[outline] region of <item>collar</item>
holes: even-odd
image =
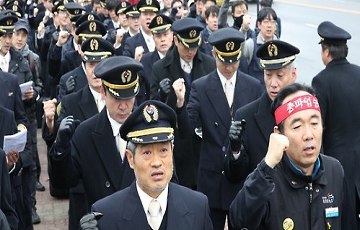
[[[180,61],[181,69],[183,67],[186,62],[179,56],[180,57]],[[193,67],[193,61],[192,60],[189,64],[190,66],[191,71]]]
[[[137,34],[133,34],[130,29],[128,30],[130,37],[136,36],[135,35]]]
[[[137,182],[136,183],[136,188],[142,204],[144,210],[147,216],[147,217],[149,221],[150,215],[148,212],[148,208],[150,203],[154,198],[151,197],[142,190],[139,186]],[[168,191],[168,187],[169,188],[168,183],[165,188],[161,193],[156,199],[160,204],[161,208],[161,217],[163,217],[166,211],[167,205]]]
[[[144,32],[142,28],[141,31],[141,32],[146,42],[147,42],[149,38],[150,41],[153,41],[153,35],[152,34],[150,35],[146,34],[145,31]]]
[[[91,92],[92,96],[93,95],[95,101],[95,103],[97,99],[99,94],[101,93],[97,92],[89,86],[89,88]]]
[[[314,171],[312,175],[312,179],[313,181],[316,176],[319,170],[320,166],[320,161],[319,157],[318,157],[315,163],[314,170]],[[290,159],[289,157],[288,159],[290,163],[290,164],[296,172],[304,176],[307,176],[305,175],[304,175],[303,171],[294,164]]]
[[[161,60],[162,59],[166,56],[164,55],[158,51],[157,52],[159,56]]]
[[[261,34],[260,32],[257,37],[257,44],[264,44],[266,42],[262,35]],[[273,40],[278,40],[278,39],[274,33],[273,38]]]
[[[113,24],[115,29],[119,28],[120,27],[120,23],[118,22],[116,22],[111,19],[111,20]]]
[[[7,53],[5,56],[0,55],[0,56],[6,60],[7,62],[8,63],[9,63],[11,58],[10,51],[8,52]]]
[[[108,118],[111,125],[112,131],[113,131],[113,135],[114,137],[118,135],[119,133],[119,129],[120,131],[121,124],[116,121],[110,117],[110,115],[108,109],[106,109],[107,115]]]
[[[217,72],[222,85],[225,92],[225,84],[227,80],[220,72],[218,68],[217,71]],[[235,88],[236,82],[236,77],[237,71],[235,71],[235,72],[231,78],[230,80],[232,84],[232,87]]]
[[[74,46],[74,50],[77,51],[78,51],[78,46],[74,38],[72,40]]]

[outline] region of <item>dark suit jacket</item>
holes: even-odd
[[[274,127],[276,124],[275,119],[271,112],[271,105],[272,101],[265,92],[260,98],[242,107],[236,111],[235,117],[234,121],[246,120],[246,130],[243,132],[242,141],[244,148],[241,152],[239,159],[235,161],[234,158],[228,158],[232,156],[231,151],[227,154],[229,168],[225,168],[225,173],[230,181],[238,183],[246,179],[247,175],[255,169],[258,163],[265,157],[268,147],[269,139]]]
[[[175,131],[175,142],[174,155],[176,170],[180,184],[189,187],[196,188],[197,177],[200,146],[200,138],[195,134],[194,130],[185,137],[180,137],[177,128]],[[175,45],[173,45],[168,51],[165,57],[155,63],[152,70],[151,81],[150,98],[156,100],[160,100],[158,94],[159,84],[161,80],[168,78],[171,80],[171,84],[179,78],[184,78],[184,72],[181,67],[179,54]],[[198,51],[193,60],[193,66],[191,74],[191,82],[211,72],[216,68],[214,59],[213,58]],[[175,110],[176,110],[176,96],[172,87],[167,100],[167,104]],[[185,100],[188,101],[191,87],[187,82],[185,83],[186,91]]]
[[[73,50],[66,53],[63,59],[61,55],[63,47],[58,47],[54,45],[49,52],[49,57],[48,61],[49,69],[49,74],[50,74],[52,78],[60,79],[60,77],[79,66],[80,65],[82,61],[81,57],[78,52],[79,51]]]
[[[172,230],[196,230],[211,230],[213,229],[209,214],[208,202],[206,196],[198,192],[190,190],[186,188],[169,182],[169,188],[167,208],[168,217],[167,218],[167,229]],[[92,211],[102,212],[104,215],[99,222],[99,229],[119,229],[149,229],[147,217],[138,194],[135,181],[131,186],[125,189],[103,199],[93,204]]]
[[[144,68],[143,69],[140,73],[140,90],[137,96],[136,97],[137,103],[140,104],[145,101],[150,99],[150,93],[151,75],[154,63],[160,59],[157,49],[153,52],[150,52],[143,55],[141,59],[141,64],[142,62]]]
[[[12,193],[10,180],[9,175],[8,167],[6,161],[6,157],[4,151],[0,148],[0,163],[1,167],[0,184],[0,208],[4,213],[11,228],[12,229],[18,229],[18,222],[19,222],[17,214],[12,206]],[[3,147],[3,140],[5,135],[13,134],[17,132],[16,124],[13,112],[7,109],[0,105],[0,146]]]
[[[149,52],[149,50],[147,46],[143,35],[141,30],[139,33],[131,37],[127,38],[125,42],[125,46],[123,52],[123,56],[126,56],[134,58],[135,54],[135,51],[136,47],[141,46],[144,48],[144,54]]]
[[[77,184],[80,178],[82,178],[88,205],[89,207],[96,201],[128,186],[134,181],[134,172],[129,166],[126,157],[123,163],[117,149],[110,123],[107,116],[107,110],[105,107],[102,112],[81,123],[76,130],[72,140],[71,152],[67,152],[57,156],[54,147],[50,150],[49,161],[53,170],[50,178],[55,186],[59,188],[68,188]]]
[[[360,198],[360,177],[358,170],[360,159],[360,106],[360,91],[358,86],[360,86],[360,67],[349,63],[346,59],[335,59],[330,62],[323,71],[313,78],[312,85],[315,88],[319,102],[324,125],[323,138],[322,146],[325,154],[333,157],[339,160],[344,169],[348,184],[350,188],[352,202],[355,203],[356,194]]]
[[[83,88],[88,84],[86,75],[83,68],[81,64],[78,67],[62,76],[60,79],[59,88],[59,93],[57,98],[60,102],[62,99],[66,94],[66,82],[69,78],[70,76],[74,76],[75,78],[75,88],[74,92],[76,92]]]
[[[219,209],[228,210],[233,199],[241,187],[241,184],[230,184],[223,173],[223,162],[229,147],[229,136],[228,134],[232,119],[232,115],[229,108],[222,84],[216,70],[211,73],[193,82],[191,90],[189,102],[186,109],[182,108],[178,117],[179,128],[183,129],[190,126],[188,132],[201,125],[202,129],[202,137],[200,159],[198,181],[198,190],[208,196],[210,207]],[[261,87],[259,81],[237,70],[237,78],[235,88],[233,106],[233,111],[259,98],[261,94]],[[184,122],[188,117],[190,121]]]
[[[12,74],[0,71],[0,104],[4,106],[6,108],[14,112],[17,124],[23,124],[27,127],[27,120],[23,103],[20,88],[18,83],[17,76]]]

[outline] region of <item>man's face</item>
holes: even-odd
[[[210,6],[214,6],[216,4],[212,1],[208,1],[203,5],[201,15],[203,19],[207,18],[205,16],[205,12]]]
[[[156,50],[157,50],[161,53],[166,54],[166,53],[171,46],[173,41],[173,33],[171,30],[167,30],[165,33],[155,34],[154,33],[153,37],[155,44]]]
[[[139,18],[137,17],[128,17],[128,21],[129,27],[131,32],[134,33],[139,31],[140,25]]]
[[[295,82],[295,81],[297,77],[297,72],[296,67],[284,67],[286,68],[271,70],[264,70],[264,80],[266,88],[267,93],[271,100],[275,100],[274,99],[281,89]]]
[[[89,86],[93,89],[98,92],[100,92],[100,87],[102,84],[102,83],[101,79],[97,78],[96,77],[94,74],[94,70],[98,63],[100,62],[96,61],[93,61],[95,62],[85,62],[85,70],[88,83]]]
[[[15,49],[19,50],[23,49],[27,41],[27,32],[23,29],[17,30],[14,34],[12,41],[12,45]]]
[[[52,1],[48,0],[44,0],[43,5],[44,3],[44,6],[47,10],[51,12],[52,8],[53,8],[53,4]]]
[[[128,20],[125,14],[121,13],[120,15],[119,13],[119,21],[121,26],[127,28],[129,24],[128,21]]]
[[[208,26],[211,31],[215,31],[218,30],[218,15],[216,14],[210,14],[208,18],[207,17],[206,22]]]
[[[231,79],[231,78],[237,70],[239,66],[240,62],[238,61],[234,63],[225,63],[221,61],[220,61],[218,57],[215,57],[216,65],[220,73],[227,79]]]
[[[242,15],[247,15],[248,13],[248,11],[245,5],[239,5],[235,6],[235,8],[233,14],[234,17],[238,17]]]
[[[199,15],[200,15],[203,9],[204,3],[203,4],[202,0],[198,0],[195,2],[196,6],[196,14]]]
[[[13,35],[12,33],[8,34],[4,34],[2,37],[1,35],[1,41],[2,45],[1,54],[4,56],[8,53],[12,45]]]
[[[173,149],[172,145],[170,141],[164,142],[142,145],[140,144],[136,147],[134,156],[128,149],[126,152],[127,158],[130,166],[134,171],[137,182],[140,188],[150,196],[155,198],[159,196],[169,182],[172,176],[173,168]]]
[[[110,92],[107,91],[105,96],[105,90],[103,86],[101,86],[100,90],[102,95],[102,99],[106,100],[105,101],[105,104],[109,112],[111,118],[115,120],[119,123],[122,124],[127,118],[130,114],[132,112],[135,100],[135,97],[128,99],[117,99],[110,95]]]
[[[171,4],[172,0],[163,0],[165,10],[166,9],[170,9],[171,8]]]
[[[178,41],[177,37],[174,36],[174,41],[178,51],[180,57],[185,61],[189,63],[190,62],[193,60],[197,52],[198,48],[192,49],[190,49],[186,47],[181,43],[183,42]]]
[[[94,3],[93,6],[93,10],[98,13],[102,12],[101,11],[101,7],[100,3]]]
[[[69,22],[69,19],[67,11],[60,10],[57,15],[59,24],[63,26],[67,26]]]
[[[115,9],[111,9],[113,10],[108,10],[109,14],[110,17],[113,21],[118,22],[118,18],[119,19],[115,12]]]
[[[142,28],[147,34],[150,33],[151,33],[149,27],[149,25],[154,17],[156,16],[156,13],[154,12],[141,12],[140,15],[140,23]]]
[[[275,32],[276,26],[276,22],[273,18],[272,15],[270,15],[262,21],[260,22],[258,22],[258,26],[262,35],[263,38],[267,41],[272,40]]]
[[[178,12],[177,10],[176,17],[181,17],[184,9],[182,3],[178,1],[178,2],[173,3],[173,8],[177,8]]]
[[[289,142],[289,146],[286,152],[287,155],[293,163],[303,171],[307,175],[311,175],[313,171],[315,163],[319,155],[321,146],[322,137],[323,129],[322,125],[321,114],[319,111],[312,109],[308,109],[293,114],[285,119],[283,125],[283,134],[288,138]],[[284,103],[296,97],[304,95],[309,95],[309,93],[303,91],[299,91],[285,98],[283,102]]]

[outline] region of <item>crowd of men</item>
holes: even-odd
[[[223,230],[227,222],[227,229],[360,229],[360,174],[355,170],[360,160],[360,107],[348,105],[360,105],[360,67],[347,62],[349,32],[325,20],[318,28],[322,60],[326,68],[313,78],[312,87],[298,84],[296,58],[301,50],[281,39],[281,21],[272,7],[271,0],[262,0],[256,20],[256,28],[250,28],[251,20],[246,2],[224,0],[220,7],[215,0],[186,1],[182,0],[141,0],[137,1],[99,0],[68,1],[58,0],[4,0],[0,7],[0,148],[6,136],[26,131],[26,143],[24,151],[0,150],[1,171],[0,182],[0,228],[14,230],[31,229],[42,221],[36,210],[36,191],[42,192],[46,189],[39,180],[41,171],[37,148],[37,129],[42,128],[42,137],[46,143],[50,194],[56,198],[69,198],[69,230],[86,229],[186,229]],[[229,7],[233,18],[233,26],[227,23]]]

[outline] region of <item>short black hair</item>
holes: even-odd
[[[176,2],[180,2],[183,6],[183,4],[181,0],[173,0],[171,4],[171,8],[173,8],[173,6]]]
[[[261,0],[260,3],[261,6],[264,7],[272,7],[272,5],[273,1],[271,0]]]
[[[107,0],[106,3],[106,9],[110,11],[111,10],[115,10],[117,6],[117,5],[121,4],[121,2],[117,0]]]
[[[258,22],[262,23],[261,22],[266,19],[270,16],[272,16],[273,20],[277,20],[277,15],[275,11],[271,8],[270,7],[266,7],[262,9],[258,12],[257,18],[257,22]]]
[[[293,84],[287,86],[280,90],[280,91],[275,98],[271,105],[271,112],[274,117],[276,109],[282,105],[285,98],[292,94],[293,94],[299,91],[304,91],[314,96],[316,96],[315,90],[312,87],[305,85],[297,83],[293,83]],[[283,120],[278,126],[279,131],[282,133],[283,127]]]
[[[203,3],[204,4],[209,1],[213,2],[216,6],[216,0],[201,0]]]
[[[213,15],[218,16],[219,14],[219,10],[218,6],[214,5],[215,6],[211,6],[207,9],[206,9],[205,13],[205,17],[206,19],[209,18],[210,15]]]
[[[237,0],[239,1],[235,1],[231,6],[232,11],[232,15],[235,11],[236,6],[240,6],[245,5],[247,10],[248,10],[248,5],[246,1],[242,0]]]
[[[324,42],[321,43],[322,50],[328,49],[330,54],[333,60],[334,59],[339,59],[346,58],[348,54],[348,48],[347,44],[328,44]]]

